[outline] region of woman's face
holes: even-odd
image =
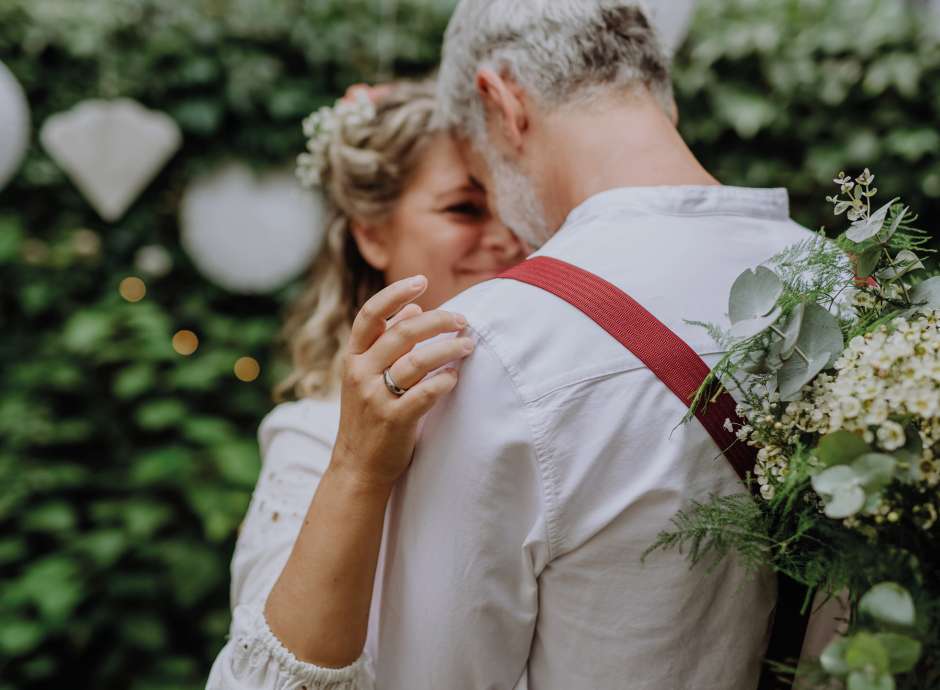
[[[496,276],[525,258],[523,247],[510,231],[489,210],[486,192],[479,183],[472,180],[455,142],[449,135],[440,134],[430,141],[413,178],[401,197],[387,225],[364,231],[371,236],[364,244],[381,243],[381,248],[364,246],[362,232],[358,233],[359,244],[367,261],[383,273],[387,284],[420,273],[428,278],[429,288],[417,303],[424,309],[434,309],[466,289]]]

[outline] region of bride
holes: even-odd
[[[434,129],[434,88],[432,83],[402,83],[377,87],[354,87],[334,109],[321,111],[304,124],[311,141],[299,167],[305,182],[321,186],[332,210],[324,251],[313,268],[309,285],[292,309],[285,330],[294,369],[277,394],[298,399],[275,407],[258,429],[263,467],[231,561],[231,637],[216,659],[208,680],[208,689],[337,688],[371,688],[371,669],[363,652],[386,507],[393,486],[410,463],[420,419],[457,384],[456,369],[444,366],[469,356],[474,342],[458,336],[467,320],[435,308],[471,286],[494,277],[526,256],[523,247],[489,210],[485,190],[471,178],[450,135]],[[443,335],[418,349],[416,344]]]

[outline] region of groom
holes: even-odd
[[[372,641],[382,690],[513,689],[752,690],[756,687],[775,595],[774,581],[765,575],[750,576],[728,559],[709,572],[671,551],[641,557],[678,511],[715,495],[742,491],[740,481],[699,422],[676,427],[687,408],[637,358],[583,314],[549,293],[512,280],[495,280],[463,294],[445,308],[467,315],[479,347],[462,368],[459,388],[427,420],[412,468],[392,503]],[[712,364],[716,358],[714,342],[685,319],[724,322],[728,292],[735,277],[808,234],[789,219],[786,191],[723,187],[697,162],[677,132],[668,63],[643,12],[627,0],[462,0],[448,30],[440,79],[446,122],[465,138],[465,154],[503,219],[541,254],[580,266],[623,289]]]

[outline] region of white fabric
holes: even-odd
[[[429,416],[412,466],[392,500],[375,633],[377,679],[381,690],[508,689],[523,681],[532,690],[608,689],[655,690],[754,690],[776,592],[770,576],[748,577],[729,559],[709,573],[704,566],[691,570],[684,555],[671,551],[642,556],[677,511],[715,495],[743,490],[735,474],[698,422],[675,428],[686,409],[636,358],[579,311],[544,291],[513,281],[495,281],[475,287],[444,307],[467,316],[480,345],[463,366],[457,391]],[[624,289],[712,363],[716,347],[704,330],[687,324],[684,319],[725,322],[729,290],[737,275],[810,234],[789,219],[786,191],[719,187],[659,187],[610,190],[591,199],[572,213],[561,231],[539,252],[583,267]]]
[[[705,431],[696,423],[673,429],[685,412],[681,403],[625,349],[580,312],[541,290],[508,280],[479,285],[444,307],[465,314],[480,345],[462,368],[458,390],[429,416],[413,465],[392,501],[367,649],[376,661],[379,690],[508,689],[754,690],[774,597],[772,577],[748,578],[729,560],[708,574],[703,566],[691,571],[683,554],[656,552],[641,563],[641,556],[678,510],[713,494],[741,491],[737,478]],[[683,319],[724,322],[730,285],[738,274],[809,234],[789,220],[786,192],[720,187],[616,189],[594,197],[572,213],[561,232],[539,252],[579,265],[622,287],[713,363],[715,346],[705,333]],[[274,638],[259,611],[286,561],[330,452],[338,424],[337,403],[305,401],[279,407],[263,423],[259,434],[265,463],[232,563],[233,636],[213,666],[209,689],[334,688],[361,690],[372,686],[368,661],[338,672],[299,663]]]
[[[263,610],[265,602],[288,559],[319,481],[329,462],[339,422],[339,400],[308,400],[278,406],[259,427],[259,440],[263,461],[262,470],[239,534],[231,567],[231,601],[233,617],[228,641],[213,664],[207,683],[207,690],[368,690],[372,687],[373,671],[365,657],[346,669],[326,669],[299,661],[274,635],[264,619]]]

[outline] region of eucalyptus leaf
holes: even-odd
[[[786,361],[778,373],[779,389],[782,401],[791,401],[798,397],[800,390],[826,368],[830,360],[830,352],[823,352],[822,354],[812,358],[807,363],[800,357],[792,357]]]
[[[925,268],[918,256],[909,250],[902,250],[894,257],[893,264],[878,272],[877,277],[881,279],[891,280],[899,278],[915,270],[921,270]]]
[[[826,646],[819,659],[820,663],[825,671],[832,675],[846,675],[851,670],[847,664],[845,659],[845,655],[849,642],[848,638],[838,637]]]
[[[834,490],[832,494],[823,497],[824,503],[824,512],[827,517],[834,519],[844,519],[856,514],[864,508],[866,501],[866,494],[863,488],[855,483]]]
[[[860,671],[855,671],[848,676],[846,690],[896,690],[896,685],[893,677],[889,673],[871,674]]]
[[[914,669],[921,656],[923,645],[913,638],[895,633],[881,633],[876,635],[883,648],[887,651],[889,659],[889,671],[894,674],[906,673]]]
[[[870,452],[870,448],[860,436],[848,431],[841,430],[830,433],[821,438],[818,445],[813,454],[818,459],[827,467],[849,464],[857,458]]]
[[[775,307],[768,315],[747,320],[739,321],[733,325],[730,331],[731,337],[741,340],[749,339],[767,330],[774,325],[781,315],[782,311],[780,307]]]
[[[879,453],[869,453],[860,457],[853,462],[851,467],[857,474],[859,480],[864,488],[869,491],[877,491],[887,486],[894,478],[897,462],[893,456]]]
[[[812,480],[812,487],[823,500],[825,514],[832,519],[843,519],[856,514],[865,506],[866,494],[862,486],[858,473],[848,465],[839,465],[828,469],[814,476]]]
[[[936,276],[922,282],[915,286],[910,292],[911,301],[914,307],[906,313],[911,314],[931,310],[940,309],[940,276]]]
[[[741,321],[751,320],[766,316],[773,310],[784,289],[784,285],[777,274],[765,266],[759,266],[754,270],[748,269],[739,276],[732,286],[729,301],[729,314],[732,324],[736,324]]]
[[[846,237],[850,240],[856,243],[860,243],[875,237],[882,229],[891,208],[899,199],[895,198],[871,214],[868,218],[856,221],[846,233]]]
[[[890,225],[887,229],[885,229],[877,239],[882,244],[886,244],[893,236],[897,231],[911,209],[905,206],[895,215]]]
[[[882,257],[882,247],[878,244],[867,249],[857,256],[857,275],[861,278],[868,278],[876,269]]]
[[[779,355],[782,360],[787,360],[793,355],[801,332],[806,304],[801,302],[794,307],[789,316],[785,326],[782,330],[783,334],[783,338],[781,342]]]
[[[896,583],[886,582],[875,586],[864,595],[859,602],[859,612],[869,616],[883,623],[902,626],[913,626],[916,614],[913,599],[908,591]]]
[[[906,471],[906,478],[911,481],[919,481],[923,478],[923,474],[921,470],[921,463],[923,455],[923,443],[918,430],[914,425],[909,425],[905,430],[906,443],[904,447],[894,452],[894,457],[898,460],[899,464],[903,464]]]
[[[878,674],[886,674],[889,669],[889,659],[887,651],[873,634],[866,632],[860,632],[851,637],[845,653],[845,660],[850,669],[857,670],[863,670],[870,673],[874,671]]]

